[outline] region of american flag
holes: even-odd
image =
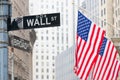
[[[119,69],[119,63],[116,58],[116,57],[118,53],[112,42],[105,38],[104,39],[102,43],[102,46],[101,46],[99,54],[97,58],[95,59],[97,59],[95,65],[93,73],[93,80],[117,80],[117,77]]]
[[[103,37],[105,33],[106,32],[95,25],[97,24],[95,24],[86,17],[79,11],[78,12],[78,20],[77,31],[77,35],[76,48],[75,65],[74,69],[75,73],[80,79],[85,80],[86,80],[92,67],[92,65],[94,61],[99,49],[100,49],[100,44],[102,44],[102,41],[104,37]]]

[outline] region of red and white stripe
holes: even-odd
[[[88,38],[87,42],[81,38],[81,37],[77,35],[78,37],[77,48],[76,52],[77,50],[76,55],[77,60],[76,58],[77,62],[76,60],[77,69],[76,73],[79,78],[83,80],[86,80],[89,74],[91,69],[92,69],[92,65],[97,54],[99,49],[100,49],[100,45],[102,44],[103,37],[105,33],[105,31],[101,29],[94,24],[92,24],[90,30],[88,37]]]
[[[113,72],[114,68],[113,65],[116,65],[115,62],[116,64],[116,60],[117,52],[112,42],[111,41],[107,41],[106,45],[105,50],[102,56],[100,55],[98,55],[97,60],[95,64],[94,70],[93,73],[93,80],[115,80],[117,79],[113,79],[112,74],[114,73],[111,73],[111,69]]]
[[[120,64],[116,58],[114,63],[115,64],[113,64],[108,76],[109,76],[108,79],[109,80],[117,80],[118,75],[120,67]]]

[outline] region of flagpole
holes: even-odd
[[[79,3],[79,0],[73,0],[73,4],[72,2],[73,6],[73,43],[75,46],[76,47],[76,36],[77,32],[76,34],[77,30],[76,32],[77,28],[77,24],[76,26],[77,21],[76,12],[78,10],[78,6],[76,9],[76,5],[79,5],[75,3]],[[76,64],[74,64],[75,66],[73,67],[77,67],[77,61],[76,63],[77,60],[76,59],[77,59],[76,56],[77,57],[76,53],[76,49],[75,48],[74,54],[75,52],[75,57],[74,61],[75,59],[76,61],[73,62]]]
[[[76,14],[74,14],[75,10],[74,12],[75,5],[74,4],[75,4],[75,0],[73,0],[73,3],[72,2],[73,6],[73,42],[75,45],[75,23],[74,19],[75,19],[74,15]]]
[[[77,46],[75,44],[75,31],[74,18],[74,0],[73,1],[72,3],[73,7],[73,45]],[[74,67],[76,67],[76,62],[74,61]],[[74,60],[76,59],[76,53],[74,57],[75,59]],[[75,54],[75,49],[74,52]],[[75,68],[74,69],[75,71]]]

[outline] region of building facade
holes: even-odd
[[[99,14],[99,0],[83,0],[81,7],[80,5],[80,10],[83,11],[84,14],[90,19],[94,22],[99,26],[100,25]]]
[[[106,30],[106,37],[110,39],[113,35],[113,26],[114,28],[113,23],[113,0],[91,0],[93,1],[89,0],[84,0],[83,5],[87,5],[85,9],[83,7],[84,10],[83,11],[86,16],[87,14],[88,19],[89,18],[99,26]]]
[[[75,60],[74,62],[75,56],[75,45],[73,45],[73,46],[66,50],[61,53],[62,54],[57,55],[56,59],[55,60],[56,66],[55,70],[56,68],[56,79],[54,80],[79,80],[79,79],[75,74],[73,69],[74,69]],[[91,80],[92,78],[92,72],[90,72],[90,74],[87,80]]]
[[[31,0],[30,9],[30,14],[33,15],[47,14],[52,13],[60,13],[60,26],[46,28],[36,29],[36,31],[37,39],[34,47],[33,64],[33,80],[55,80],[55,64],[55,59],[56,55],[61,53],[63,51],[67,49],[73,45],[75,41],[75,26],[77,26],[72,23],[75,21],[73,14],[74,14],[73,8],[75,8],[76,10],[77,6],[74,3],[73,0],[40,0]],[[73,7],[74,4],[76,7]],[[76,13],[77,15],[77,10]],[[77,1],[79,0],[75,0]]]
[[[114,12],[113,16],[114,20],[113,18],[114,24],[114,37],[115,37],[119,38],[120,36],[120,0],[114,0],[116,1],[113,0],[113,7],[114,11],[113,14]]]
[[[29,0],[10,0],[12,5],[12,18],[14,18],[27,15],[29,14]]]
[[[113,40],[116,46],[119,50],[119,54],[120,52],[120,44],[119,46],[120,42],[120,0],[114,0],[116,1],[113,0],[113,7],[114,11],[113,14],[114,12],[113,17],[114,27],[114,31],[113,35],[114,33],[113,39],[116,39],[114,40]]]
[[[120,44],[119,46],[120,42],[120,0],[113,0],[113,35],[112,40],[114,43],[114,44],[116,47],[118,51],[120,57]],[[118,56],[118,58],[119,58],[119,57]]]
[[[100,5],[99,9],[100,7],[99,11],[100,15],[100,20],[101,20],[100,24],[102,24],[100,26],[104,29],[106,30],[106,35],[105,36],[110,39],[113,37],[113,27],[114,29],[113,22],[113,1],[115,0],[99,0]]]
[[[79,80],[79,79],[75,74],[73,68],[74,70],[74,55],[75,51],[74,53],[75,49],[75,46],[72,46],[72,47],[62,52],[61,54],[57,55],[56,59],[55,57],[56,69],[55,67],[56,71],[56,79],[54,80]]]
[[[10,36],[16,36],[22,39],[29,41],[29,44],[31,48],[29,51],[25,51],[17,48],[13,46],[9,46],[8,51],[9,52],[8,63],[9,79],[10,80],[13,78],[15,79],[13,80],[32,80],[32,48],[36,37],[35,36],[35,31],[33,30],[17,30],[15,31],[9,31],[9,36],[11,38]],[[29,0],[11,0],[12,8],[12,19],[19,17],[20,17],[24,16],[29,15]]]
[[[113,16],[114,28],[114,33],[112,34],[114,34],[112,38],[112,40],[114,43],[117,49],[119,54],[118,58],[120,61],[120,0],[114,0],[116,1],[113,0],[113,7],[114,11],[113,14],[114,12]],[[120,75],[119,74],[119,79],[118,80],[120,79]]]

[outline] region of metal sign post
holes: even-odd
[[[8,40],[7,25],[7,19],[9,15],[10,17],[10,4],[8,0],[0,0],[0,80],[8,80]]]
[[[14,48],[12,46],[11,50],[12,54],[11,61],[12,59],[12,69],[11,80],[14,80]]]

